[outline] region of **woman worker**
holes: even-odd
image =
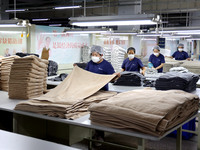
[[[120,74],[115,72],[114,69],[110,63],[104,59],[103,59],[102,55],[103,57],[103,48],[101,46],[93,45],[91,49],[91,61],[89,61],[86,67],[86,70],[94,73],[101,74],[105,74],[109,75],[114,74],[114,73],[118,76],[120,76]],[[103,141],[104,136],[104,132],[103,131],[95,130],[95,134],[93,138],[98,140]],[[101,89],[104,90],[108,91],[108,84],[106,85]],[[95,143],[96,146],[100,146],[102,144],[98,143]]]
[[[131,47],[129,47],[127,51],[128,57],[129,58],[127,58],[123,61],[122,68],[122,72],[125,71],[135,71],[140,72],[140,69],[142,69],[142,74],[144,74],[145,70],[145,68],[140,59],[136,58],[135,55],[135,48]]]
[[[177,49],[179,49],[175,52],[173,54],[170,58],[175,58],[175,60],[190,60],[190,59],[187,52],[184,51],[184,45],[180,43],[180,45],[179,43]]]
[[[161,73],[163,71],[163,67],[165,62],[165,58],[164,57],[160,52],[160,47],[158,46],[154,46],[153,49],[153,53],[154,54],[150,55],[149,59],[149,63],[152,63],[153,64],[153,68],[154,68],[159,72],[157,73]]]
[[[89,61],[86,67],[86,70],[94,73],[101,74],[108,74],[106,75],[117,74],[115,75],[120,76],[120,74],[119,73],[115,73],[113,66],[101,56],[103,56],[103,48],[101,46],[93,45],[91,49],[91,61]],[[102,89],[107,91],[108,89],[108,85],[109,84],[105,85]]]

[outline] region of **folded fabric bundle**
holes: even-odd
[[[61,83],[49,92],[47,94],[40,96],[42,97],[34,98],[37,100],[41,100],[59,103],[63,103],[70,104],[74,103],[74,100],[81,100],[90,96],[98,91],[103,87],[115,77],[115,75],[102,75],[90,72],[82,69],[77,66],[73,68],[73,70],[62,83]]]
[[[179,90],[170,90],[166,91],[152,90],[135,90],[121,93],[117,95],[99,103],[91,105],[88,110],[90,111],[90,119],[92,124],[97,124],[102,126],[106,126],[114,128],[137,131],[145,133],[156,136],[160,136],[175,126],[183,122],[192,116],[197,113],[198,109],[199,99],[197,95],[192,94]]]
[[[11,67],[10,75],[8,76],[9,78],[9,90],[8,92],[9,98],[16,99],[29,99],[35,97],[41,96],[43,93],[43,92],[45,89],[44,85],[46,85],[46,78],[47,72],[46,70],[48,65],[46,61],[45,62],[40,59],[34,55],[30,55],[22,58],[15,58],[13,63]]]
[[[27,111],[41,114],[50,116],[63,118],[70,119],[75,119],[82,116],[83,115],[85,115],[89,113],[87,110],[90,105],[94,103],[97,103],[101,101],[106,100],[111,97],[117,94],[116,92],[104,91],[100,91],[83,100],[74,100],[74,103],[70,104],[65,104],[53,102],[54,103],[47,101],[35,100],[35,99],[22,102],[16,105],[15,109],[18,110]]]
[[[187,73],[188,71],[186,68],[182,67],[173,67],[172,69],[171,67],[169,71],[172,72],[178,72]]]
[[[165,90],[176,89],[183,90],[189,92],[196,90],[196,84],[199,79],[199,76],[193,73],[189,73],[173,72],[169,72],[159,77],[156,81],[155,88],[158,90]]]
[[[1,87],[1,89],[4,91],[8,91],[8,84],[9,78],[11,67],[13,63],[15,58],[19,58],[19,56],[8,56],[10,57],[6,57],[2,58],[1,69],[1,84],[2,82]]]
[[[47,80],[56,81],[62,81],[69,75],[65,73],[61,73],[59,76],[52,78],[51,78]]]
[[[118,85],[129,86],[141,86],[141,82],[146,78],[144,76],[137,72],[133,72],[126,71],[122,72],[120,78],[116,81],[115,81],[114,85]]]
[[[189,71],[194,73],[200,75],[200,62],[198,61],[186,61],[180,66],[183,67],[189,70]]]
[[[52,89],[47,93],[41,96],[25,102],[22,102],[16,105],[15,109],[24,111],[28,111],[47,115],[57,117],[71,119],[73,119],[82,115],[88,113],[87,110],[88,106],[92,103],[101,102],[99,101],[105,100],[117,94],[116,92],[104,91],[98,91],[116,76],[114,75],[102,75],[89,72],[82,69],[76,66],[63,82],[53,89]]]

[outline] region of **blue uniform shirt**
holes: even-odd
[[[115,73],[114,69],[110,63],[104,59],[101,63],[97,64],[99,63],[94,63],[92,60],[88,62],[87,67],[86,65],[86,70],[91,72],[99,74],[110,75],[114,73]],[[108,85],[109,84],[105,85],[102,89],[108,91]]]
[[[190,57],[188,56],[187,52],[183,51],[181,52],[177,51],[173,53],[175,54],[172,55],[173,58],[175,58],[175,60],[185,60]]]
[[[149,62],[151,62],[152,63],[154,68],[155,68],[161,65],[161,63],[165,63],[165,59],[163,55],[161,54],[160,53],[158,57],[156,57],[154,54],[150,55],[149,60]],[[157,70],[159,71],[157,72],[162,72],[163,70],[163,68],[161,68]]]
[[[135,57],[134,59],[130,61],[129,58],[127,58],[123,61],[122,68],[123,69],[126,71],[135,71],[139,72],[140,70],[140,68],[144,67],[144,66],[141,61],[141,60]]]

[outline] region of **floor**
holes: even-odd
[[[147,140],[146,142],[146,146],[145,150],[175,150],[176,148],[176,138],[172,137],[166,137],[160,141],[153,141]],[[114,142],[118,144],[121,144],[132,147],[136,147],[137,143],[137,139],[132,137],[125,136],[114,134],[110,134],[112,135],[108,135],[105,137],[105,141]],[[183,140],[182,145],[182,150],[197,150],[197,136],[194,136],[188,140]],[[109,145],[102,145],[98,147],[93,146],[93,150],[127,150],[127,148],[123,148]],[[77,148],[78,148],[82,150],[88,150],[88,142],[85,140],[81,142],[73,145],[71,146]]]

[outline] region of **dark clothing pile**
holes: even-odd
[[[34,55],[38,57],[40,56],[37,54],[31,53],[27,53],[17,52],[16,55],[20,57],[26,57],[24,56]]]
[[[55,61],[49,60],[48,69],[48,76],[52,76],[57,75],[58,67],[58,65]]]
[[[173,72],[169,72],[159,77],[156,81],[155,88],[158,90],[165,90],[176,89],[183,90],[187,92],[190,92],[196,90],[196,84],[199,79],[199,76],[193,73],[187,73]]]
[[[62,81],[69,75],[65,73],[61,73],[58,77],[52,78],[47,80],[56,81]]]
[[[113,84],[116,85],[131,86],[141,86],[141,82],[144,80],[144,76],[137,72],[133,72],[125,71],[126,72],[122,72],[120,78]]]
[[[143,87],[155,87],[155,80],[144,80],[143,83]]]
[[[85,69],[87,65],[87,63],[75,63],[77,66],[83,69]]]

